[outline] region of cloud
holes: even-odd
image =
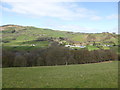
[[[112,19],[118,19],[118,15],[117,14],[113,14],[106,17],[106,18],[111,20]]]
[[[95,13],[96,12],[89,9],[82,7],[78,6],[77,4],[69,3],[70,4],[64,3],[62,2],[63,0],[48,0],[50,1],[46,0],[45,1],[43,0],[41,3],[41,0],[36,0],[38,1],[32,0],[5,0],[1,2],[6,3],[10,5],[11,7],[12,8],[8,8],[4,6],[2,6],[3,8],[3,10],[7,10],[8,11],[17,13],[22,14],[27,16],[40,17],[53,17],[66,20],[70,20],[77,19],[75,20],[82,19],[90,19],[92,17],[92,20],[100,20],[100,16],[94,15]],[[66,0],[63,1],[65,2],[66,1],[66,2],[69,1],[70,0]],[[77,1],[75,0],[71,0],[70,1]],[[91,16],[95,16],[96,17],[93,17]],[[57,1],[59,2],[56,2]]]
[[[118,29],[117,25],[116,27],[114,27],[109,31],[111,32],[120,33],[118,30]]]
[[[91,32],[95,33],[95,32],[100,30],[93,28],[85,27],[78,25],[59,25],[61,26],[56,26],[58,27],[54,28],[55,29],[59,28],[59,30],[68,31],[76,32],[80,32],[93,33]]]
[[[39,0],[39,1],[46,2],[119,2],[119,0]],[[31,2],[35,2],[35,0],[3,0],[6,2],[26,2],[30,1]],[[37,1],[38,3],[38,0],[36,0]]]
[[[92,15],[91,20],[99,21],[97,20],[102,20],[102,17],[98,16],[93,16]]]
[[[81,1],[79,0],[35,0],[37,1],[33,0],[5,0],[2,2],[70,2]]]

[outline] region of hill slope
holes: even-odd
[[[1,30],[0,33],[2,33],[2,45],[5,46],[24,46],[24,47],[28,46],[32,46],[32,44],[34,44],[39,47],[44,47],[48,46],[52,43],[54,42],[67,44],[74,44],[85,45],[89,45],[94,42],[103,44],[107,44],[111,45],[118,44],[118,36],[117,34],[109,33],[93,33],[95,34],[91,33],[78,33],[63,31],[54,30],[45,28],[38,28],[31,26],[27,26],[11,25],[3,25],[5,26],[1,26],[0,29]]]

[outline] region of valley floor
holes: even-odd
[[[39,67],[41,66],[35,67],[19,67],[7,68],[3,68],[2,72],[3,76],[3,80],[2,82],[3,88],[117,88],[118,86],[118,62],[116,61],[114,61],[110,63],[100,63],[94,64],[96,63],[90,64],[80,64],[76,65],[58,66],[45,66]]]

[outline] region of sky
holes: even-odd
[[[66,0],[62,1],[58,0],[58,2],[49,0],[49,2],[45,0],[44,1],[42,0],[2,0],[0,6],[0,8],[2,15],[1,25],[11,24],[27,26],[33,26],[41,28],[48,28],[57,30],[68,31],[77,32],[92,33],[111,32],[118,32],[118,2],[78,2],[75,0]]]

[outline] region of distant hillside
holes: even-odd
[[[56,42],[56,43],[73,44],[88,45],[94,42],[99,43],[115,44],[118,45],[118,35],[114,33],[110,33],[106,32],[102,33],[78,33],[66,31],[61,31],[55,30],[44,28],[38,28],[31,26],[27,26],[11,25],[2,25],[4,26],[0,26],[0,31],[2,34],[2,40],[3,46],[18,46],[20,45],[24,46],[28,45],[28,46],[32,44],[35,44],[42,47],[47,46],[49,46],[51,43]]]

